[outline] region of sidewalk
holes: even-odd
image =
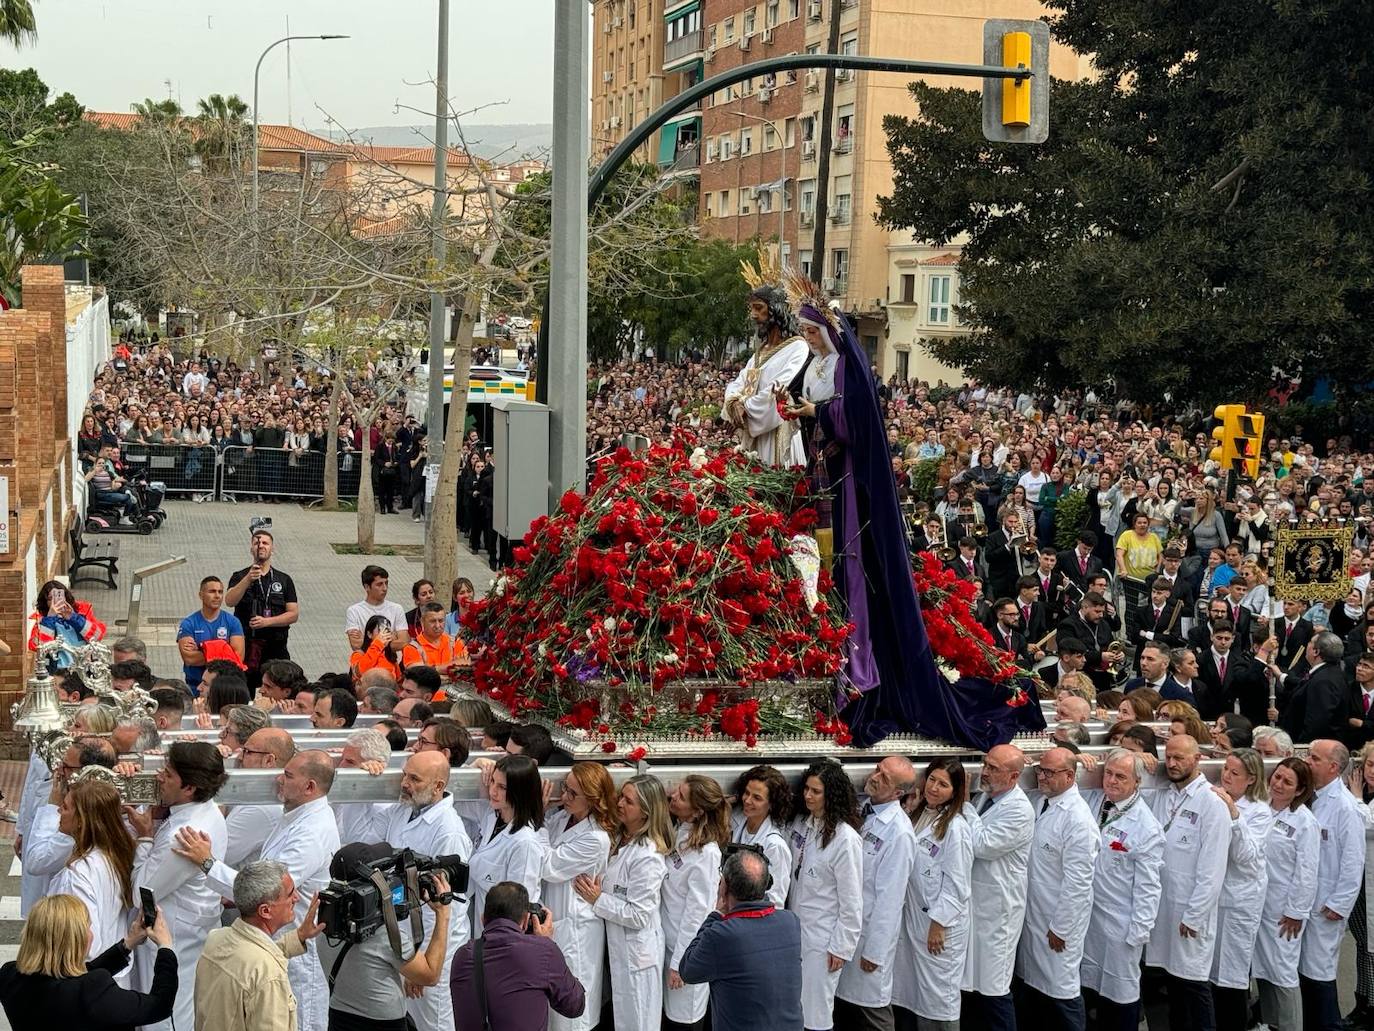
[[[343,630],[345,609],[363,596],[358,575],[366,564],[379,564],[390,573],[390,600],[411,609],[410,585],[424,574],[422,556],[339,555],[330,544],[356,542],[356,513],[324,512],[291,504],[239,504],[166,500],[168,520],[149,536],[125,535],[110,537],[121,545],[117,592],[91,582],[75,587],[77,597],[90,601],[98,617],[107,624],[107,642],[124,635],[133,570],[176,555],[185,555],[187,562],[144,581],[138,634],[148,646],[149,661],[156,675],[179,676],[181,664],[175,640],[178,623],[198,607],[198,584],[205,575],[218,575],[227,582],[231,573],[248,565],[249,520],[257,515],[273,519],[274,566],[294,578],[302,614],[290,632],[290,653],[312,681],[325,672],[347,671],[349,651]],[[408,512],[376,516],[376,545],[423,545],[423,523],[413,522]],[[483,593],[493,578],[484,556],[475,556],[459,541],[459,570]],[[448,604],[449,584],[436,585],[439,601]]]

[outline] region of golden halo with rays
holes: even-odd
[[[824,317],[831,328],[838,331],[839,327],[837,316],[829,301],[814,281],[796,269],[787,269],[783,274],[783,281],[789,303],[796,313],[804,303],[809,305]]]
[[[770,252],[761,246],[757,252],[757,264],[741,260],[740,265],[741,276],[752,291],[767,287],[782,288],[784,272],[772,258]]]

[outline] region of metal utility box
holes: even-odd
[[[492,400],[493,458],[495,463],[493,487],[493,530],[514,542],[522,539],[534,518],[548,513],[549,485],[550,411],[547,405],[504,397]]]

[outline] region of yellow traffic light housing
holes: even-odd
[[[1237,434],[1233,446],[1235,453],[1235,468],[1252,480],[1258,478],[1263,451],[1263,441],[1265,421],[1264,416],[1258,413],[1248,413],[1243,410],[1236,420]]]
[[[1031,123],[1031,83],[1029,79],[1003,79],[1002,84],[1002,126],[1013,128],[1028,128]],[[1011,69],[1021,68],[1030,69],[1032,42],[1029,32],[1009,32],[1002,36],[1002,65]]]
[[[1216,462],[1223,470],[1231,470],[1236,454],[1234,445],[1237,417],[1244,412],[1244,406],[1239,404],[1225,404],[1215,407],[1214,414],[1216,424],[1211,433],[1212,438],[1217,441],[1219,446],[1213,447],[1209,453],[1209,459]]]

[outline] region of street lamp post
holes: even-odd
[[[786,183],[789,177],[786,173],[786,150],[785,135],[775,121],[738,110],[734,113],[742,119],[747,119],[755,121],[771,128],[777,138],[780,152],[780,175],[776,182],[776,186],[779,192],[779,214],[778,227],[779,267],[785,269],[786,263],[784,252]],[[770,189],[775,184],[769,184]]]
[[[280,44],[295,40],[317,39],[321,40],[344,39],[351,38],[347,35],[331,34],[321,35],[290,35],[277,40],[264,49],[255,65],[252,116],[252,182],[251,209],[255,217],[259,207],[259,184],[258,161],[259,127],[259,79],[261,66],[264,59],[271,50]]]

